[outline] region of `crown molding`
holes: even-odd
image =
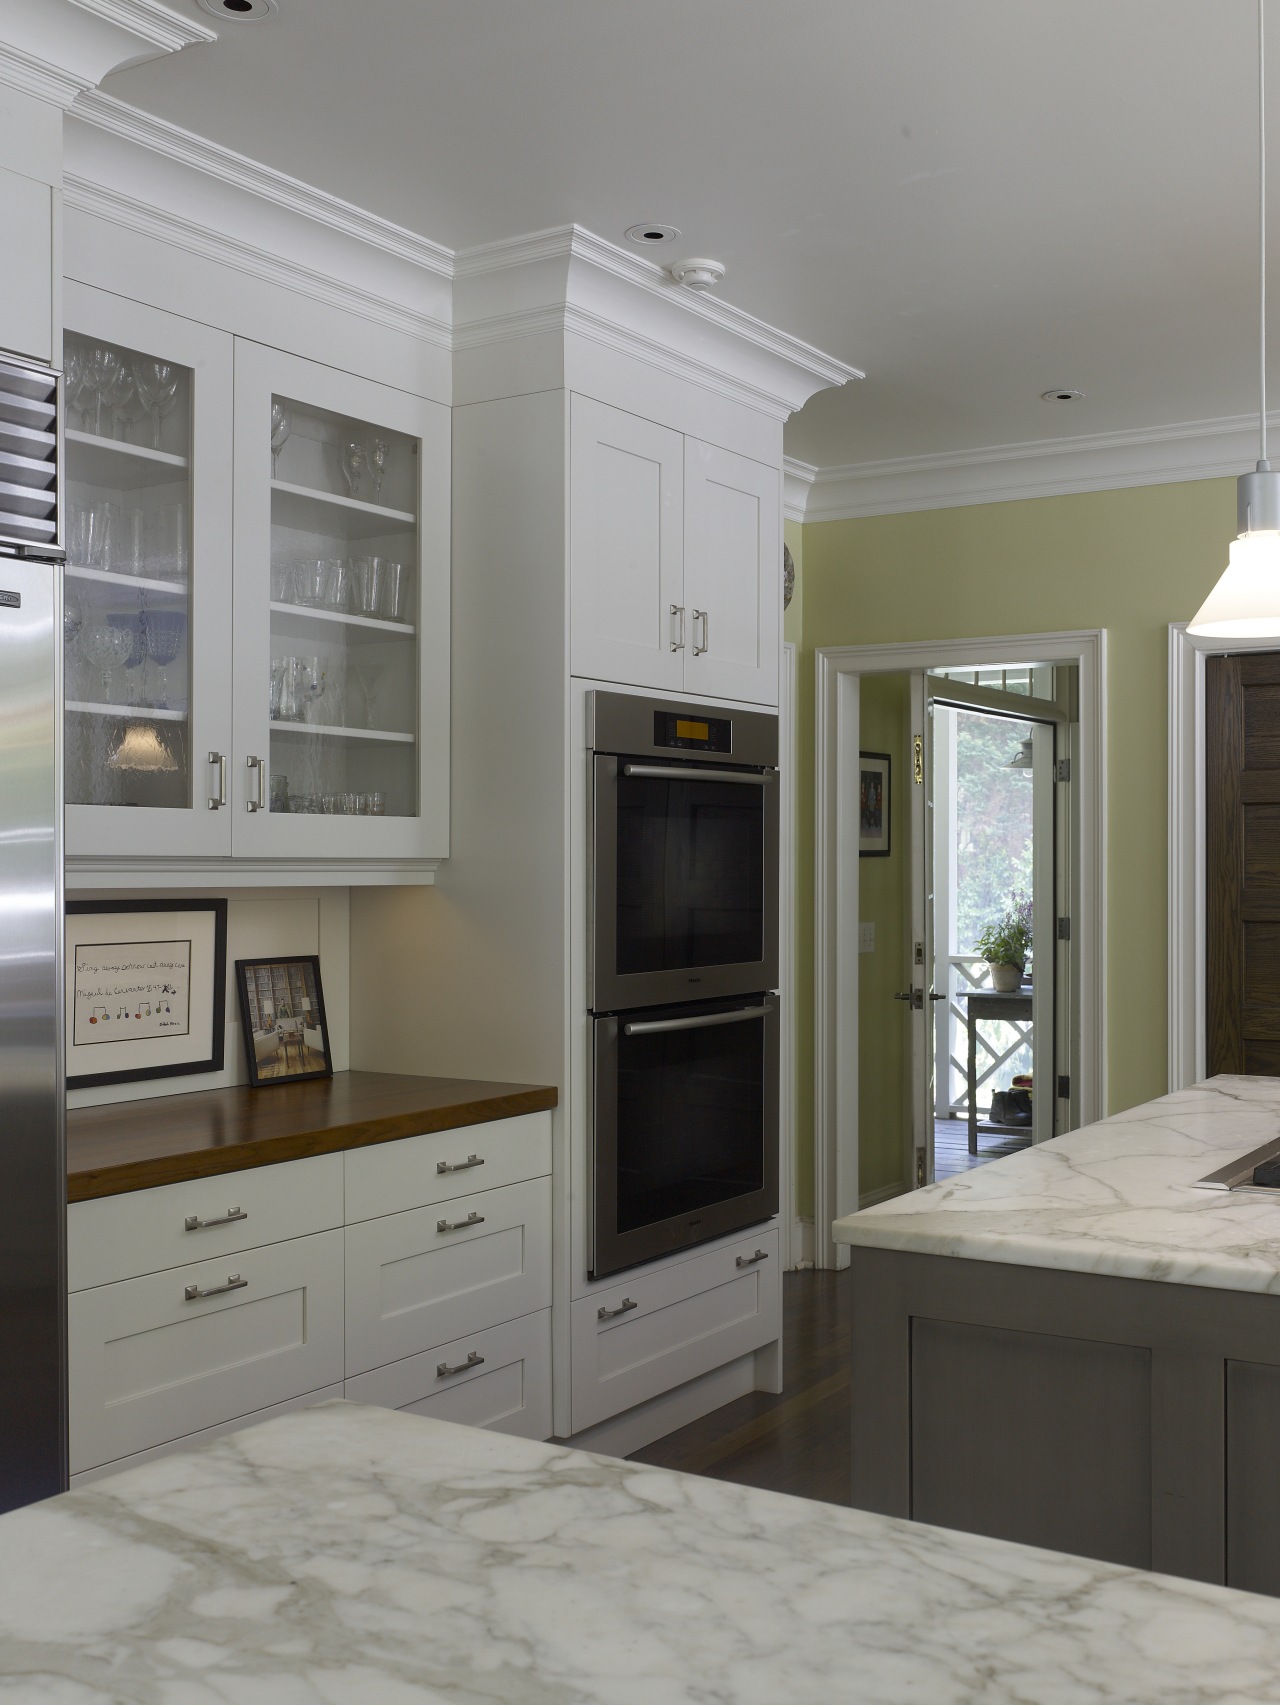
[[[1041,441],[817,469],[803,512],[806,523],[992,503],[1239,475],[1255,463],[1257,452],[1257,416],[1243,415],[1171,424],[1147,429]]]
[[[195,44],[217,41],[217,31],[180,15],[158,0],[21,0],[4,11],[4,39],[0,43],[0,82],[64,109],[114,70]]]
[[[817,467],[790,457],[783,457],[783,507],[785,519],[802,523],[806,518],[806,510],[812,486],[819,472]]]
[[[640,256],[631,254],[575,223],[457,251],[454,260],[454,275],[461,280],[524,267],[548,260],[578,261],[642,290],[698,320],[732,333],[736,338],[790,364],[818,382],[814,390],[866,377],[861,371],[719,299],[676,284],[665,270]]]
[[[451,250],[337,197],[94,89],[76,99],[71,116],[171,161],[446,279],[453,277],[453,256]]]
[[[64,206],[98,217],[254,277],[445,349],[452,348],[450,326],[444,321],[290,259],[72,173],[64,175]]]

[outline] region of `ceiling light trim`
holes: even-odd
[[[1141,430],[1123,431],[819,468],[810,487],[803,520],[810,523],[1104,491],[1237,475],[1243,454],[1256,443],[1257,415],[1251,414],[1177,423]]]
[[[664,268],[638,254],[632,254],[575,223],[456,251],[453,274],[458,280],[528,266],[547,260],[580,260],[675,305],[679,310],[706,321],[833,387],[865,376],[864,372],[721,300],[676,286]]]
[[[452,279],[455,270],[452,250],[315,187],[94,89],[79,95],[72,109],[72,116],[151,152],[420,268],[441,278]]]
[[[452,347],[451,327],[443,321],[259,247],[77,175],[67,174],[63,182],[65,207],[106,220],[217,263],[447,350]]]

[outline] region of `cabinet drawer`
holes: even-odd
[[[347,1227],[346,1236],[346,1369],[351,1376],[547,1306],[550,1301],[551,1179],[542,1178]]]
[[[334,1383],[343,1375],[343,1233],[337,1230],[71,1294],[69,1301],[70,1468],[77,1472]],[[187,1300],[189,1286],[217,1293]],[[221,1290],[233,1275],[243,1283]]]
[[[541,1310],[345,1381],[346,1399],[542,1440],[551,1435],[551,1338],[550,1309]],[[480,1358],[466,1367],[471,1357]]]
[[[341,1226],[343,1217],[343,1155],[333,1154],[71,1204],[68,1209],[68,1287],[72,1292],[207,1259],[220,1259],[240,1251]],[[242,1217],[227,1221],[230,1212]]]
[[[429,1134],[350,1151],[345,1156],[346,1219],[349,1224],[475,1193],[551,1173],[551,1115],[542,1112]]]
[[[659,1271],[641,1271],[572,1304],[572,1429],[576,1433],[732,1360],[777,1338],[781,1330],[781,1285],[777,1228],[771,1224],[735,1243]]]

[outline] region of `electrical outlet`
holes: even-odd
[[[858,950],[860,954],[874,953],[875,949],[875,922],[859,922]]]

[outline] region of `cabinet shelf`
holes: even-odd
[[[179,600],[186,600],[189,584],[185,581],[163,580],[67,564],[66,574],[68,578],[79,580],[106,588],[138,592],[154,593],[173,597]]]
[[[319,536],[354,540],[414,532],[418,519],[413,513],[278,480],[272,480],[272,524]]]
[[[412,734],[393,731],[353,728],[343,726],[288,722],[273,719],[269,725],[273,734],[285,734],[295,736],[313,736],[385,743],[414,744],[416,737]]]
[[[115,720],[181,722],[187,722],[188,713],[185,708],[181,710],[134,705],[126,705],[68,700],[65,705],[65,711]]]
[[[288,617],[291,630],[306,632],[314,623],[321,629],[336,625],[359,630],[359,637],[375,640],[387,640],[414,636],[417,630],[413,624],[355,615],[313,607],[273,601],[270,606],[272,613]]]
[[[69,428],[63,434],[68,448],[68,477],[71,482],[82,482],[96,486],[120,490],[168,484],[185,479],[190,467],[190,458]]]

